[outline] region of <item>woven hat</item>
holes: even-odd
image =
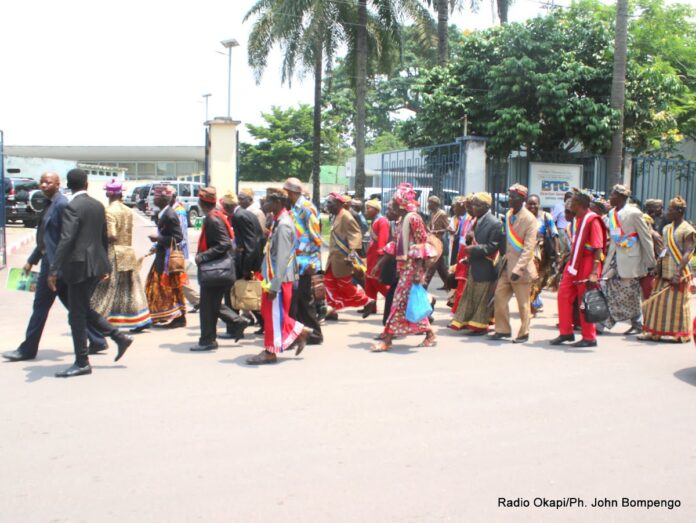
[[[222,201],[222,203],[226,205],[236,205],[238,204],[238,200],[237,196],[234,192],[230,191],[229,191],[223,196]]]
[[[292,177],[287,179],[283,187],[287,191],[302,194],[303,192],[303,187],[301,182],[297,177]]]
[[[205,187],[200,189],[198,195],[200,200],[204,202],[212,204],[216,204],[217,200],[217,192],[215,187]]]

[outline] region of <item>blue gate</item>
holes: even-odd
[[[653,157],[637,157],[633,159],[632,174],[632,182],[633,198],[641,204],[648,199],[659,199],[663,201],[665,209],[670,199],[680,195],[687,201],[687,217],[696,217],[696,183],[693,178],[696,174],[696,162],[683,160],[678,160]]]
[[[415,149],[387,152],[382,154],[381,169],[381,177],[382,201],[386,202],[391,199],[396,187],[401,183],[406,182],[411,183],[417,190],[422,211],[427,212],[427,198],[434,195],[440,198],[444,207],[448,210],[454,197],[465,193],[465,186],[463,164],[464,147],[461,142],[456,142]]]

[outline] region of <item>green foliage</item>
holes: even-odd
[[[422,97],[419,87],[423,80],[423,72],[435,66],[437,62],[437,40],[432,33],[424,32],[418,25],[403,27],[401,34],[401,50],[391,48],[392,57],[387,61],[392,64],[386,74],[375,74],[379,69],[371,54],[368,69],[373,73],[368,82],[367,106],[367,141],[369,148],[382,135],[396,133],[399,122],[394,116],[395,111],[406,109],[416,112],[421,109]],[[323,96],[325,125],[338,131],[345,143],[350,143],[354,130],[353,124],[355,107],[354,68],[351,63],[340,58],[324,83],[325,87]],[[449,42],[454,57],[459,50],[459,45],[465,36],[452,25]]]
[[[389,132],[385,132],[377,136],[370,147],[366,149],[367,154],[379,153],[389,151],[404,149],[406,148],[406,144],[395,134]]]
[[[424,75],[421,90],[423,107],[416,118],[401,126],[401,138],[412,146],[448,142],[463,134],[464,116],[468,116],[470,134],[489,136],[489,152],[502,155],[524,146],[533,151],[567,150],[579,145],[590,152],[605,153],[610,146],[612,132],[619,120],[610,105],[613,52],[613,10],[593,1],[584,1],[566,10],[555,10],[546,16],[532,19],[523,24],[510,24],[465,36],[454,58],[446,68],[434,68]],[[665,58],[658,59],[636,45],[636,38],[630,37],[626,89],[625,132],[626,146],[641,152],[677,139],[680,113],[676,104],[686,93],[684,78]],[[682,38],[676,48],[680,57],[687,54],[682,47],[692,48],[695,41]],[[693,23],[681,17],[673,24],[693,27]],[[660,4],[660,0],[645,0],[645,3]],[[640,16],[648,16],[650,11],[645,9]]]
[[[240,143],[240,176],[242,180],[253,180],[262,181],[273,180],[280,181],[292,176],[297,177],[304,181],[308,180],[312,170],[312,136],[313,126],[312,122],[313,112],[311,106],[302,104],[296,108],[282,109],[274,105],[270,112],[261,114],[266,124],[259,126],[247,124],[248,131],[258,142],[254,144]],[[337,134],[330,129],[323,129],[322,134],[322,156],[326,162],[336,157],[338,141]]]

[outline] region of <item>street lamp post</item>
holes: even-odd
[[[203,94],[202,96],[205,100],[205,120],[207,123],[208,119],[208,107],[209,97],[213,95],[210,93],[206,93],[208,94]]]
[[[228,96],[227,119],[231,118],[231,113],[230,109],[231,105],[231,56],[232,48],[240,45],[236,39],[228,39],[220,42],[228,51]]]

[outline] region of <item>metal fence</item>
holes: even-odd
[[[416,149],[387,152],[382,154],[381,169],[381,179],[382,201],[388,201],[393,194],[395,189],[400,183],[407,182],[412,184],[419,194],[421,209],[425,212],[428,197],[434,195],[439,197],[446,208],[450,207],[452,199],[456,196],[464,193],[465,188],[462,157],[464,148],[461,143],[451,143]]]
[[[633,159],[631,184],[633,192],[633,199],[642,204],[646,199],[659,199],[663,201],[666,208],[670,199],[680,194],[688,203],[687,215],[692,221],[696,215],[696,182],[694,178],[696,174],[696,162],[681,160],[677,160],[654,157],[637,157]]]

